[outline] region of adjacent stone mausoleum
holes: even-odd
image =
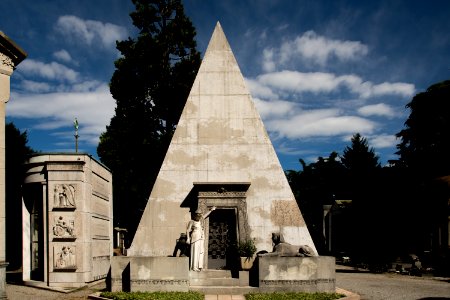
[[[23,188],[23,277],[24,283],[39,282],[52,287],[78,287],[90,282],[105,278],[109,270],[113,247],[112,200],[112,176],[109,170],[89,155],[76,153],[52,154],[44,154],[40,153],[31,157],[25,164],[26,172]]]

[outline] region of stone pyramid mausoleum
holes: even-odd
[[[248,239],[254,239],[258,251],[263,250],[272,251],[271,233],[280,232],[288,243],[296,245],[308,245],[317,252],[288,182],[246,84],[229,44],[219,23],[217,23],[163,163],[131,246],[127,252],[127,256],[169,256],[173,254],[175,245],[181,234],[186,232],[186,226],[191,217],[191,213],[199,209],[205,213],[210,206],[218,207],[205,222],[205,245],[207,256],[206,266],[220,266],[224,258],[224,248],[231,243]]]

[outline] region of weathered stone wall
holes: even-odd
[[[335,258],[327,256],[305,257],[284,257],[266,256],[258,258],[259,288],[261,292],[274,292],[278,291],[289,292],[335,292]]]
[[[114,256],[111,263],[111,291],[183,291],[185,292],[189,290],[189,257],[136,257]]]

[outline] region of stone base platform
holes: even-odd
[[[336,279],[335,270],[335,258],[328,256],[302,257],[289,257],[267,256],[261,256],[255,261],[257,268],[259,288],[259,292],[275,292],[279,291],[288,292],[335,292],[336,288],[335,283]]]
[[[112,258],[111,265],[111,291],[181,291],[187,292],[189,289],[189,257],[137,257],[117,256]]]
[[[189,271],[189,257],[137,257],[117,256],[112,258],[111,265],[111,276],[110,287],[111,291],[187,291],[191,290],[204,292],[206,294],[212,293],[229,294],[243,294],[251,292],[335,292],[335,258],[326,256],[308,257],[287,257],[263,256],[256,259],[253,267],[249,272],[240,270],[238,278],[231,277],[231,271],[221,270],[204,270],[200,272]]]

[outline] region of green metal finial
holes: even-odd
[[[75,118],[74,123],[75,133],[74,137],[75,135],[75,149],[77,154],[78,151],[78,139],[79,135],[78,134],[78,130],[79,126],[77,118]]]

